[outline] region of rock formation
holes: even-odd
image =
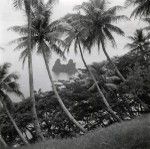
[[[69,60],[67,64],[61,64],[60,59],[57,59],[55,62],[54,67],[53,65],[52,71],[56,73],[62,73],[63,72],[64,73],[73,74],[77,71],[76,66],[76,65],[71,58],[70,60]]]

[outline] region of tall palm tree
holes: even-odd
[[[18,79],[18,75],[14,73],[10,73],[9,75],[9,71],[10,65],[9,63],[6,63],[1,66],[0,67],[0,100],[3,105],[4,110],[5,108],[6,113],[8,116],[13,125],[17,132],[20,137],[24,143],[24,144],[28,144],[28,142],[23,135],[21,131],[18,127],[15,121],[11,115],[9,111],[7,106],[8,106],[11,100],[10,99],[8,95],[10,93],[12,93],[16,95],[21,96],[22,94],[19,89],[19,86],[17,82],[16,82]]]
[[[125,81],[125,79],[116,66],[111,59],[108,53],[107,54],[106,45],[107,41],[111,41],[110,42],[114,48],[116,45],[116,43],[114,37],[112,33],[116,33],[118,35],[124,36],[124,32],[118,27],[113,24],[115,23],[123,19],[123,20],[127,19],[127,17],[123,15],[116,15],[117,11],[118,10],[123,8],[120,6],[115,6],[111,8],[107,9],[107,4],[106,0],[90,0],[89,2],[85,2],[80,5],[75,7],[75,9],[79,11],[84,12],[85,16],[86,16],[86,20],[84,20],[84,25],[85,23],[88,31],[89,29],[89,35],[87,39],[86,40],[85,45],[90,49],[93,45],[97,44],[98,45],[98,49],[100,49],[100,44],[102,47],[102,49],[107,59],[115,70],[118,75],[122,80],[123,81]]]
[[[14,7],[18,8],[20,9],[25,8],[25,10],[28,22],[28,30],[27,28],[28,34],[27,43],[28,59],[29,81],[30,93],[30,97],[32,101],[32,111],[34,120],[34,124],[36,131],[38,137],[42,140],[44,140],[44,137],[41,130],[37,114],[36,109],[36,105],[34,93],[34,89],[33,74],[32,58],[32,54],[31,52],[32,48],[31,37],[32,36],[31,33],[32,17],[31,5],[32,6],[34,6],[38,4],[39,2],[39,0],[14,0]]]
[[[107,108],[107,110],[116,120],[120,122],[121,120],[115,113],[112,109],[107,101],[107,100],[104,95],[99,86],[96,79],[91,70],[87,64],[84,57],[81,44],[83,45],[83,41],[84,42],[87,35],[87,30],[85,26],[80,25],[80,19],[85,19],[85,17],[79,14],[67,14],[63,19],[67,24],[66,35],[67,33],[65,40],[65,44],[66,42],[67,46],[66,48],[69,53],[70,47],[73,43],[74,45],[74,50],[76,54],[78,50],[78,49],[81,56],[81,58],[85,67],[88,71],[93,81],[96,86],[100,96],[105,104]]]
[[[140,29],[136,30],[133,36],[130,36],[128,37],[131,42],[131,43],[126,44],[126,46],[124,47],[131,49],[131,52],[136,53],[138,55],[142,56],[144,62],[145,61],[146,63],[147,57],[149,52],[148,47],[150,43],[148,42],[148,38],[147,38],[148,36],[144,34],[143,29]]]
[[[149,10],[150,6],[150,1],[148,0],[126,0],[125,2],[125,6],[131,6],[132,5],[136,7],[132,12],[131,15],[131,17],[135,17],[135,18],[139,16],[140,17],[148,17],[150,14],[150,8]]]
[[[50,23],[51,11],[49,8],[49,5],[44,4],[41,2],[38,7],[40,7],[39,8],[35,10],[33,19],[32,24],[31,31],[33,35],[32,38],[32,49],[36,49],[37,47],[37,53],[42,54],[45,62],[46,67],[50,81],[52,85],[53,90],[60,105],[63,110],[68,117],[81,131],[86,132],[86,131],[75,119],[71,114],[64,104],[61,98],[58,93],[52,77],[51,72],[49,68],[49,59],[51,55],[52,52],[54,52],[59,55],[61,56],[65,56],[64,55],[60,48],[60,45],[63,45],[63,41],[60,38],[60,33],[62,33],[64,29],[59,23],[59,21],[55,21]],[[18,49],[25,48],[21,55],[21,58],[26,59],[28,53],[26,48],[27,38],[28,37],[24,36],[13,42],[16,42],[21,41],[19,45],[15,48]],[[27,34],[27,28],[25,27],[15,26],[17,27],[12,27],[12,31],[13,30],[22,34]]]

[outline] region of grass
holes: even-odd
[[[100,128],[88,133],[81,137],[72,139],[62,140],[50,140],[46,142],[40,143],[32,146],[20,148],[23,149],[150,149],[150,115],[146,115],[141,117],[140,117],[131,121],[123,122],[119,124],[115,124],[109,127],[104,129]]]

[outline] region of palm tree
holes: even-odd
[[[150,13],[150,8],[149,10],[150,6],[150,1],[148,0],[126,0],[125,5],[126,6],[131,6],[132,5],[136,7],[132,12],[131,15],[131,17],[133,17],[137,18],[139,16],[140,17],[144,17],[142,16],[147,17],[148,17]]]
[[[148,36],[144,34],[143,29],[139,29],[137,30],[136,30],[133,36],[130,36],[128,37],[131,42],[131,43],[126,44],[126,46],[124,47],[131,49],[131,52],[136,53],[138,55],[142,56],[143,61],[147,62],[145,61],[147,61],[148,51],[149,53],[148,47],[150,43],[148,42],[148,38],[147,38]]]
[[[49,59],[51,55],[52,51],[61,56],[65,56],[64,55],[60,48],[60,45],[63,45],[63,41],[59,38],[61,32],[62,33],[64,29],[59,23],[59,21],[55,21],[50,23],[51,11],[49,8],[50,3],[46,5],[41,2],[38,7],[40,7],[39,8],[35,10],[32,25],[31,31],[33,35],[32,38],[32,49],[38,48],[37,49],[37,53],[42,54],[45,62],[46,67],[50,81],[52,85],[53,90],[61,107],[70,120],[78,127],[81,131],[86,132],[86,131],[75,119],[71,114],[64,104],[61,98],[58,93],[52,77],[51,72],[49,68]],[[25,36],[14,41],[14,42],[18,42],[19,40],[20,44],[15,48],[18,49],[24,48],[26,49],[22,52],[21,57],[24,61],[28,55],[26,47],[27,43],[27,37]],[[26,27],[16,26],[17,27],[12,27],[11,29],[22,34],[27,34],[27,29]]]
[[[32,51],[31,36],[32,36],[31,33],[32,17],[31,5],[32,6],[38,5],[36,4],[39,3],[39,0],[14,0],[14,6],[17,8],[22,9],[24,6],[27,17],[28,21],[28,30],[27,28],[28,33],[27,44],[28,45],[27,49],[28,53],[27,56],[28,54],[28,59],[29,81],[30,93],[30,97],[32,101],[32,111],[34,120],[34,124],[36,131],[38,137],[42,140],[44,140],[44,137],[41,130],[37,114],[36,110],[36,106],[34,93],[34,89],[33,74],[32,58],[31,49]]]
[[[120,82],[120,78],[119,77],[114,75],[112,71],[111,73],[111,69],[110,72],[106,67],[105,65],[107,64],[104,62],[100,63],[94,63],[89,67],[91,67],[91,71],[92,71],[99,85],[103,90],[105,92],[110,91],[114,91],[118,88],[117,84]],[[89,90],[92,90],[96,88],[95,85],[96,84],[91,83],[91,88],[90,86]],[[89,82],[91,82],[90,80],[89,78]]]
[[[18,75],[14,73],[10,73],[9,75],[9,71],[10,65],[9,63],[6,63],[1,66],[0,67],[0,100],[3,105],[4,110],[5,108],[6,113],[8,116],[13,125],[17,132],[20,137],[24,143],[24,144],[28,144],[28,142],[22,134],[22,133],[18,127],[15,121],[11,115],[9,111],[7,106],[9,105],[10,106],[11,101],[8,95],[10,93],[12,93],[18,96],[21,96],[22,94],[19,89],[19,86],[17,82],[16,82],[18,79]]]
[[[87,35],[87,30],[84,26],[80,25],[80,19],[86,19],[85,17],[79,14],[67,14],[63,19],[67,24],[67,31],[66,29],[67,37],[65,39],[65,44],[66,42],[67,46],[66,48],[69,53],[70,47],[74,42],[74,50],[76,54],[78,50],[79,47],[79,51],[83,62],[85,67],[88,71],[92,79],[98,90],[99,94],[106,106],[108,111],[116,120],[120,122],[121,120],[115,113],[112,109],[107,101],[107,100],[104,95],[99,86],[96,79],[95,78],[92,72],[86,62],[84,58],[83,52],[82,50],[81,43],[83,46],[83,42],[84,42]]]
[[[86,46],[90,49],[93,45],[97,44],[98,46],[98,51],[100,48],[100,44],[102,47],[102,49],[107,59],[115,70],[118,75],[121,79],[122,81],[126,81],[125,79],[116,66],[111,59],[108,53],[107,54],[106,45],[107,41],[111,41],[110,42],[114,48],[116,45],[116,43],[112,33],[116,33],[118,35],[124,36],[124,32],[118,27],[114,25],[114,23],[119,21],[123,19],[123,20],[127,19],[127,17],[123,15],[116,15],[117,11],[118,10],[123,8],[120,6],[115,6],[111,8],[107,9],[107,4],[106,0],[90,0],[90,2],[85,2],[81,4],[83,5],[76,6],[75,9],[79,11],[84,12],[86,18],[84,21],[84,26],[86,23],[87,30],[89,30],[89,35],[86,40],[85,45]]]

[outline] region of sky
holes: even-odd
[[[30,95],[29,94],[28,79],[28,74],[27,63],[22,69],[22,62],[18,60],[19,58],[19,51],[13,51],[13,48],[17,45],[10,45],[9,42],[19,37],[18,35],[10,31],[8,31],[8,28],[15,25],[21,25],[25,24],[26,20],[26,17],[21,13],[14,8],[13,9],[12,0],[1,0],[0,9],[0,47],[4,47],[6,51],[0,51],[0,64],[5,63],[3,62],[8,62],[12,63],[12,66],[11,71],[13,71],[17,72],[20,76],[19,82],[21,87],[21,89],[25,95],[26,96]],[[125,31],[126,35],[125,37],[121,37],[115,36],[116,41],[118,45],[116,49],[114,49],[110,46],[108,44],[107,49],[110,56],[117,56],[122,55],[128,52],[130,50],[124,48],[125,45],[128,41],[126,37],[132,35],[135,30],[144,26],[144,23],[138,20],[136,20],[132,19],[131,21],[121,22],[116,25],[118,26]],[[43,91],[49,90],[51,88],[51,84],[49,82],[48,78],[42,57],[38,55],[34,55],[33,60],[34,76],[35,90],[37,90],[41,88]],[[53,18],[54,20],[59,18],[70,12],[72,12],[74,6],[88,0],[59,0],[59,1],[54,8],[53,14]],[[106,59],[103,53],[102,52],[98,53],[97,51],[97,47],[94,47],[92,51],[93,51],[91,55],[87,54],[89,53],[85,53],[84,52],[87,63],[90,64],[93,62],[99,62]],[[68,59],[72,58],[76,63],[77,67],[83,67],[83,65],[79,55],[75,55],[72,51],[70,53],[66,55]],[[111,6],[118,5],[122,5],[124,4],[124,0],[108,0],[111,4]],[[130,15],[132,8],[130,8],[120,12],[120,14],[124,14],[128,16]],[[50,67],[52,67],[55,61],[58,57],[54,54],[53,57],[50,61]],[[61,75],[59,79],[63,78],[62,77]],[[61,63],[66,63],[66,61],[64,62]],[[53,74],[54,78],[56,77]]]

